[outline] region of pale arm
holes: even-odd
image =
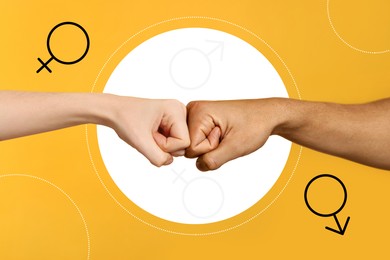
[[[86,93],[48,93],[30,92],[0,91],[0,141],[54,130],[88,123],[105,125],[114,129],[121,138],[148,158],[152,164],[159,166],[171,163],[173,159],[172,156],[183,155],[185,149],[189,143],[188,131],[186,125],[186,110],[184,105],[174,100],[157,100],[118,96],[106,94]]]
[[[110,114],[112,110],[104,108],[109,106],[107,99],[104,95],[81,93],[48,93],[28,92],[6,91],[0,91],[0,140],[10,139],[73,126],[88,123],[92,123],[108,125],[113,122],[108,122],[112,116]]]

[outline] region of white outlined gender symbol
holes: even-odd
[[[180,88],[194,91],[206,85],[209,80],[212,73],[212,62],[210,56],[218,51],[220,55],[218,60],[223,61],[224,41],[204,40],[208,43],[215,44],[214,48],[207,52],[195,47],[185,48],[180,50],[173,55],[169,65],[169,71],[171,80]],[[205,219],[213,217],[222,209],[224,202],[224,192],[222,186],[215,180],[209,177],[196,177],[188,182],[183,176],[186,170],[185,168],[178,173],[172,167],[171,171],[176,175],[173,184],[180,179],[185,185],[182,192],[182,198],[183,206],[187,213],[196,218]],[[202,200],[198,197],[202,194]],[[204,192],[199,192],[200,189]]]
[[[176,176],[172,183],[175,184],[179,180],[185,184],[182,193],[182,198],[183,206],[188,213],[194,217],[199,218],[207,219],[212,217],[219,213],[222,208],[224,204],[224,192],[222,186],[215,180],[209,177],[203,176],[194,178],[188,182],[183,175],[185,174],[186,168],[178,172],[173,169],[171,169]],[[203,199],[199,199],[199,194],[202,194]],[[204,191],[201,193],[197,192],[200,190]]]
[[[209,80],[212,73],[212,62],[210,57],[214,52],[219,51],[220,53],[220,61],[223,61],[224,43],[223,41],[206,40],[206,42],[215,44],[215,46],[211,51],[206,52],[198,48],[192,47],[179,50],[172,58],[169,65],[169,73],[172,80],[176,85],[184,89],[189,89],[191,90],[200,88],[204,86]]]
[[[119,63],[104,86],[104,92],[119,95],[164,99],[176,99],[185,104],[193,100],[220,100],[258,98],[274,96],[281,97],[289,97],[286,89],[277,71],[262,53],[243,40],[228,33],[212,29],[198,28],[183,28],[164,32],[145,41],[129,52]],[[230,162],[219,169],[206,175],[198,171],[193,160],[177,157],[172,165],[159,168],[154,167],[149,161],[123,141],[119,139],[115,132],[102,126],[97,126],[97,135],[100,154],[108,173],[122,193],[135,204],[152,215],[175,223],[192,224],[205,224],[218,222],[233,217],[254,205],[266,194],[279,177],[288,158],[292,143],[273,136],[262,149],[250,155]]]

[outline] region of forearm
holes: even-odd
[[[301,145],[326,153],[344,158],[375,167],[386,169],[390,169],[390,99],[387,99],[365,104],[353,105],[346,105],[330,103],[312,102],[284,99],[278,99],[279,105],[279,116],[282,118],[279,125],[275,128],[274,133]]]
[[[110,100],[105,94],[79,93],[50,93],[28,92],[4,91],[0,91],[0,140],[4,140],[68,127],[87,123],[104,124],[108,124],[110,110],[106,109]]]

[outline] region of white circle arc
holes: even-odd
[[[91,259],[90,258],[90,249],[91,247],[89,231],[87,223],[80,209],[71,197],[62,189],[53,183],[45,179],[36,176],[25,174],[16,173],[14,174],[6,174],[0,175],[0,180],[3,179],[13,177],[20,177],[32,179],[36,180],[49,185],[57,190],[61,193],[69,200],[76,210],[82,221],[85,230],[87,241],[87,260]]]
[[[235,36],[217,30],[202,28],[185,28],[165,32],[151,38],[136,47],[120,62],[111,75],[104,89],[104,93],[147,98],[176,98],[185,104],[193,100],[220,100],[277,97],[288,97],[287,91],[282,80],[270,62],[254,47]],[[192,207],[200,212],[189,211],[182,203],[183,189],[182,185],[172,183],[171,169],[185,170],[183,176],[190,182],[202,175],[196,168],[193,160],[176,158],[173,164],[167,167],[157,168],[150,164],[141,154],[121,140],[112,129],[98,125],[97,135],[100,151],[105,165],[115,183],[126,196],[137,205],[155,216],[174,222],[189,224],[204,224],[225,220],[242,212],[254,205],[269,191],[280,175],[288,158],[291,146],[291,142],[273,135],[261,149],[250,155],[230,162],[206,176],[222,187],[224,200],[220,203],[212,203],[214,197],[218,197],[219,190],[206,189],[200,185],[187,184],[186,197],[192,197]],[[196,88],[191,89],[176,84],[170,72],[173,59],[181,73],[196,82]],[[199,50],[177,61],[177,55],[190,50]],[[224,47],[209,53],[217,47],[210,43],[210,40],[222,42]],[[204,69],[205,65],[204,59],[209,59],[210,68]],[[214,212],[208,215],[204,212]]]
[[[302,153],[302,147],[299,147],[298,155],[294,162],[293,168],[286,182],[276,196],[272,199],[268,205],[255,214],[245,220],[231,226],[212,231],[202,232],[185,232],[172,229],[168,229],[149,222],[139,217],[121,203],[112,193],[108,188],[101,177],[98,169],[95,164],[90,145],[88,126],[86,128],[86,137],[87,147],[93,169],[96,173],[98,178],[105,189],[110,196],[117,204],[119,206],[130,215],[144,224],[161,231],[179,235],[194,236],[203,236],[217,234],[232,230],[252,221],[266,210],[276,201],[287,186],[288,185],[296,170]],[[127,39],[123,44],[119,46],[107,60],[98,74],[96,79],[92,87],[91,92],[94,92],[94,90],[102,72],[116,54],[121,49],[130,41],[135,37],[150,29],[167,23],[184,20],[205,20],[228,25],[237,28],[254,37],[270,49],[283,65],[291,79],[297,95],[299,99],[301,99],[301,95],[295,80],[289,68],[277,52],[266,42],[256,34],[241,26],[225,20],[213,17],[199,16],[187,16],[183,17],[179,17],[166,20],[150,25]]]

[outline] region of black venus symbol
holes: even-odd
[[[38,60],[41,64],[41,67],[35,72],[38,73],[44,68],[51,73],[52,71],[48,66],[51,61],[54,60],[62,64],[69,65],[77,63],[83,59],[86,55],[88,52],[90,44],[90,40],[88,34],[84,28],[80,25],[74,22],[63,22],[58,24],[54,27],[52,29],[49,33],[47,39],[47,49],[51,57],[45,62],[43,62],[39,57]],[[55,30],[64,25],[68,25],[75,26],[81,30],[84,34],[85,35],[87,44],[86,43],[86,48],[83,54],[78,59],[71,61],[65,61],[60,59],[54,55],[51,49],[50,44],[50,40],[52,35]]]

